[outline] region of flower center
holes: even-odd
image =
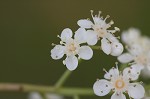
[[[118,89],[123,89],[125,87],[125,83],[123,79],[119,79],[117,80],[116,80],[115,84],[115,88]]]
[[[72,43],[68,46],[68,50],[72,52],[76,50],[75,44],[73,43]]]
[[[97,25],[94,25],[93,27],[94,31],[98,33],[98,37],[101,38],[99,37],[103,38],[105,36],[106,32],[103,28]]]

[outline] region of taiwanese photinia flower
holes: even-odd
[[[96,81],[94,84],[93,88],[94,92],[97,96],[104,96],[108,94],[111,90],[114,92],[112,96],[111,95],[111,99],[126,99],[125,95],[122,93],[128,93],[129,97],[131,97],[135,99],[140,99],[144,97],[145,91],[145,90],[141,84],[142,83],[133,82],[134,81],[138,79],[140,72],[140,70],[134,66],[130,66],[132,67],[125,68],[123,72],[119,72],[118,67],[110,69],[108,73],[106,70],[106,74],[104,76],[105,79],[101,79]],[[108,80],[105,80],[106,79]],[[132,84],[131,82],[132,81]]]
[[[86,40],[89,45],[94,45],[98,42],[97,41],[101,39],[101,47],[105,54],[106,53],[108,55],[110,54],[114,56],[116,56],[120,55],[123,51],[123,47],[121,43],[119,43],[118,39],[114,35],[115,32],[120,30],[116,26],[114,30],[108,30],[108,28],[110,28],[112,24],[114,24],[113,20],[108,23],[106,23],[106,19],[110,17],[108,16],[104,19],[100,16],[101,12],[99,10],[99,14],[94,16],[93,15],[93,11],[91,11],[91,14],[94,22],[93,22],[88,19],[82,19],[77,22],[78,25],[82,28],[88,29],[86,34],[87,34]]]
[[[65,53],[67,57],[66,58],[63,62],[69,70],[75,70],[77,68],[78,64],[78,59],[82,59],[87,60],[91,59],[93,55],[93,51],[92,50],[89,46],[85,45],[82,44],[85,43],[86,43],[85,36],[86,30],[82,28],[80,28],[75,32],[74,39],[72,38],[73,34],[71,29],[67,28],[65,29],[64,29],[59,37],[61,40],[59,45],[55,45],[55,46],[51,51],[51,57],[56,60],[62,58]],[[80,45],[81,43],[82,45],[82,46]]]
[[[139,66],[137,67],[142,69],[145,68],[149,68],[150,71],[150,46],[147,45],[150,45],[150,39],[147,37],[142,37],[140,34],[139,30],[131,28],[132,29],[130,29],[122,34],[123,41],[127,46],[127,51],[129,51],[119,56],[118,59],[121,63],[129,63],[129,62],[133,64],[134,65]]]

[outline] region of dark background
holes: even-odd
[[[112,26],[120,27],[121,31],[127,29],[131,27],[136,27],[140,29],[144,35],[149,35],[150,13],[150,6],[148,0],[43,0],[39,1],[35,0],[18,1],[10,0],[1,0],[0,3],[0,66],[0,82],[8,82],[27,83],[45,85],[53,85],[66,69],[66,67],[62,64],[62,60],[55,61],[51,59],[50,55],[50,51],[52,48],[51,43],[59,43],[59,39],[57,36],[64,28],[68,27],[75,31],[78,29],[77,20],[84,18],[91,18],[90,13],[90,9],[94,10],[95,15],[99,10],[103,12],[102,14],[104,17],[109,13],[110,17],[107,22],[112,19],[116,23]],[[97,78],[103,78],[102,68],[106,68],[107,70],[113,66],[116,61],[117,61],[115,57],[105,55],[102,51],[96,50],[94,52],[94,57],[89,61],[83,61],[73,73],[67,81],[64,86],[85,87],[91,87],[92,89],[93,84]],[[14,93],[0,92],[0,99],[27,99],[26,94],[18,93]],[[92,96],[94,97],[81,97],[81,99],[99,99],[103,97]],[[107,99],[104,96],[103,99]]]

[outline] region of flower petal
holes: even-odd
[[[123,63],[127,63],[132,61],[134,59],[132,55],[128,53],[125,53],[121,55],[118,57],[119,62]]]
[[[89,20],[85,19],[82,19],[78,21],[77,24],[82,28],[92,28],[93,23]]]
[[[97,81],[96,81],[93,86],[94,93],[98,96],[103,96],[107,95],[110,91],[112,87],[112,86],[109,81],[102,79]]]
[[[111,45],[109,41],[105,38],[104,37],[101,41],[101,47],[104,53],[106,53],[108,56],[111,52]]]
[[[123,76],[125,76],[127,78],[132,80],[133,81],[138,79],[142,69],[143,69],[142,66],[137,65],[139,64],[135,64],[130,67],[125,68],[123,72]]]
[[[71,56],[67,56],[67,58],[65,60],[66,67],[71,71],[76,69],[78,65],[78,60],[76,56],[72,55]]]
[[[56,60],[62,58],[64,55],[64,46],[58,45],[56,45],[51,51],[51,57]]]
[[[71,29],[67,28],[65,28],[62,32],[60,37],[63,42],[65,42],[71,38],[73,34]]]
[[[111,97],[111,99],[126,99],[125,95],[122,93],[114,93]]]
[[[95,45],[97,43],[98,39],[97,40],[97,35],[94,31],[90,30],[88,30],[87,33],[86,40],[89,45]]]
[[[118,37],[116,37],[110,33],[107,33],[106,37],[107,37],[110,42],[118,42],[120,41],[116,38]]]
[[[79,57],[83,59],[88,60],[92,58],[93,54],[93,50],[88,46],[81,46],[79,50]]]
[[[86,41],[86,34],[87,36],[86,31],[84,28],[79,28],[75,33],[74,38],[75,36],[75,39],[79,44],[87,42]]]
[[[140,84],[138,83],[131,83],[128,88],[128,92],[129,96],[135,99],[140,99],[144,97],[145,91],[144,87]]]
[[[111,77],[114,77],[119,76],[119,70],[118,69],[113,67],[113,68],[110,69],[109,72],[107,72],[104,76],[105,79],[111,79]]]
[[[122,54],[123,50],[123,45],[121,43],[117,42],[113,42],[112,45],[111,50],[112,48],[111,53],[111,55],[114,56],[120,56],[118,55]]]

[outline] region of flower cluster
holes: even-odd
[[[93,16],[93,11],[91,11],[91,13],[94,23],[91,21],[87,19],[82,19],[77,22],[77,24],[81,27],[75,32],[74,37],[75,38],[72,38],[73,34],[72,30],[68,28],[64,29],[59,37],[59,35],[57,36],[61,39],[60,44],[57,45],[53,44],[55,46],[51,51],[51,57],[56,60],[59,59],[60,59],[65,55],[66,55],[66,59],[63,62],[64,65],[70,70],[74,70],[77,68],[78,64],[78,59],[82,59],[87,60],[91,59],[93,55],[93,51],[92,50],[89,46],[93,46],[94,45],[101,39],[101,49],[104,50],[102,51],[108,55],[117,56],[119,56],[123,51],[123,47],[121,43],[119,41],[117,37],[115,37],[114,33],[120,30],[118,29],[120,28],[115,27],[114,30],[108,30],[114,22],[112,21],[108,23],[106,23],[106,19],[110,16],[108,16],[104,19],[100,16],[101,12],[100,11],[98,15]]]
[[[148,68],[150,71],[150,39],[146,37],[142,37],[140,34],[139,30],[135,29],[132,28],[127,31],[124,31],[121,38],[126,45],[127,53],[122,54],[123,50],[123,45],[119,42],[118,38],[114,35],[118,30],[119,32],[119,28],[115,27],[114,28],[113,30],[109,29],[114,23],[115,22],[111,21],[107,24],[106,19],[110,17],[107,14],[106,18],[101,17],[101,12],[99,11],[98,15],[93,15],[93,10],[91,10],[91,14],[93,21],[90,21],[90,19],[80,19],[77,23],[80,27],[74,34],[71,29],[67,28],[66,28],[62,31],[61,35],[57,35],[61,40],[59,45],[54,44],[53,43],[54,47],[51,51],[51,57],[56,60],[62,58],[65,54],[67,59],[63,60],[63,64],[71,71],[76,69],[78,65],[78,61],[79,59],[88,60],[92,58],[93,56],[93,51],[91,47],[91,46],[95,46],[100,39],[101,45],[98,46],[100,46],[102,51],[106,54],[108,55],[117,56],[120,63],[130,63],[131,65],[130,67],[126,67],[121,73],[118,69],[118,64],[116,64],[116,68],[114,67],[107,72],[105,69],[106,74],[104,76],[105,79],[98,80],[94,83],[93,87],[94,93],[98,96],[103,96],[107,95],[111,90],[115,93],[111,96],[111,99],[126,99],[124,93],[128,93],[129,97],[132,98],[139,99],[144,97],[145,91],[144,87],[142,86],[140,82],[135,82],[139,77],[143,68]]]
[[[138,69],[134,66],[128,67],[124,69],[122,73],[118,71],[118,67],[117,65],[115,69],[114,67],[107,72],[105,69],[106,74],[104,76],[105,79],[101,79],[96,81],[94,84],[93,88],[94,92],[97,96],[103,96],[107,95],[111,90],[115,93],[111,96],[111,99],[126,99],[125,95],[122,93],[128,93],[129,97],[136,99],[140,99],[144,97],[145,91],[143,87],[140,83],[134,83],[133,81],[137,80],[140,73],[140,70]],[[108,80],[105,80],[106,79]]]
[[[128,31],[124,31],[122,34],[122,39],[125,44],[126,44],[126,48],[128,52],[125,53],[119,56],[118,59],[121,63],[129,63],[129,62],[134,65],[138,67],[136,68],[145,69],[143,68],[150,70],[150,45],[149,47],[150,43],[150,39],[147,37],[141,36],[140,31],[136,29],[132,28],[131,27]]]

